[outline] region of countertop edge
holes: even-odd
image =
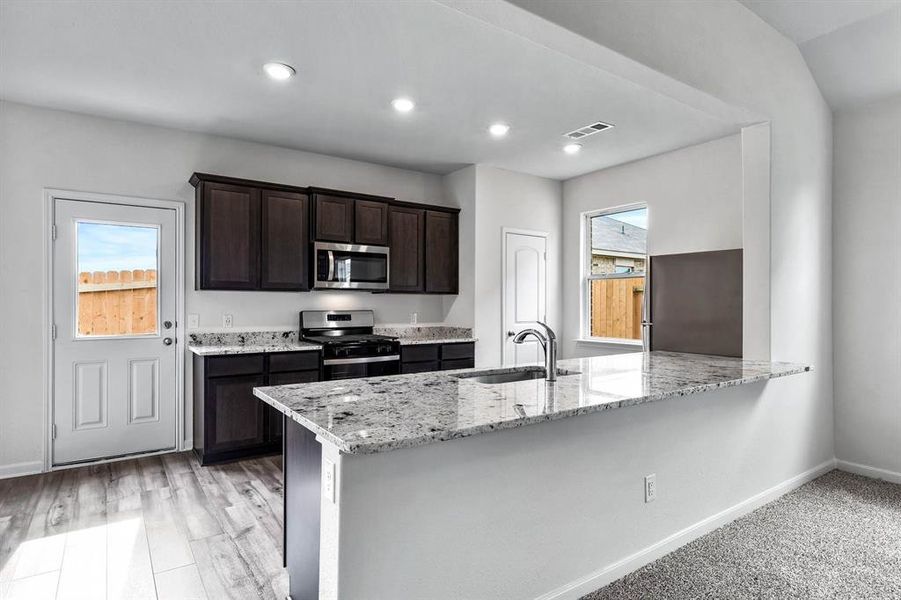
[[[251,354],[276,353],[294,352],[317,351],[322,349],[322,345],[312,344],[303,344],[279,346],[257,345],[202,345],[190,344],[186,347],[190,352],[198,356],[217,356]]]
[[[481,425],[451,432],[439,432],[396,441],[369,444],[361,443],[349,444],[315,423],[303,417],[283,404],[261,392],[259,388],[254,388],[253,392],[255,396],[320,437],[329,441],[343,453],[355,455],[363,455],[380,453],[469,437],[489,432],[510,429],[567,418],[644,404],[672,398],[685,396],[732,387],[756,383],[812,371],[813,367],[809,365],[798,365],[793,368],[777,373],[768,373],[743,378],[703,384],[682,389],[663,392],[635,398],[630,398],[608,403],[584,406],[554,413],[529,416],[514,420],[504,421],[487,425]]]

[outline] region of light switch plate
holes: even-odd
[[[322,494],[324,498],[333,503],[335,502],[335,465],[330,459],[324,458],[322,464]]]
[[[222,326],[226,328],[231,328],[233,325],[233,316],[230,314],[223,314],[222,317]]]
[[[195,329],[199,328],[199,314],[187,314],[187,325],[189,329]]]

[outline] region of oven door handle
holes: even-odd
[[[327,359],[322,362],[324,366],[336,365],[359,364],[398,361],[401,357],[398,355],[389,355],[385,356],[364,357],[341,359]]]
[[[328,249],[328,268],[327,281],[333,281],[335,266],[334,251]]]

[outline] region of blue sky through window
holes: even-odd
[[[141,269],[157,269],[158,229],[151,227],[97,223],[78,222],[77,226],[78,244],[78,272],[115,271]]]
[[[639,227],[643,229],[647,229],[647,208],[643,208],[605,215],[611,219],[616,220]]]

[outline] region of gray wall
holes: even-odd
[[[857,109],[837,112],[835,116],[834,163],[834,283],[836,455],[839,460],[854,464],[848,466],[866,474],[881,476],[901,482],[901,390],[897,381],[901,368],[901,181],[901,97]]]
[[[304,293],[195,291],[193,287],[194,267],[194,191],[187,181],[194,170],[299,185],[315,185],[392,196],[405,201],[446,204],[442,177],[224,138],[0,102],[0,279],[0,333],[5,350],[0,375],[0,474],[39,469],[42,458],[43,386],[42,324],[44,207],[42,190],[46,187],[184,201],[186,205],[187,235],[186,241],[187,313],[199,313],[201,329],[220,327],[222,313],[233,314],[235,330],[265,327],[297,327],[297,311],[307,308],[374,308],[381,323],[405,323],[412,312],[419,312],[419,322],[443,322],[447,313],[456,315],[453,324],[472,326],[471,305],[458,312],[455,297],[319,292]],[[191,410],[187,410],[186,435],[191,436]],[[190,406],[190,385],[185,398]]]
[[[742,174],[741,137],[737,134],[728,137],[567,180],[563,187],[563,275],[564,281],[563,310],[564,357],[635,351],[635,346],[600,345],[593,342],[578,342],[583,332],[581,306],[583,299],[581,261],[581,214],[588,211],[611,208],[636,203],[647,203],[649,216],[648,251],[653,255],[740,248],[742,243]]]

